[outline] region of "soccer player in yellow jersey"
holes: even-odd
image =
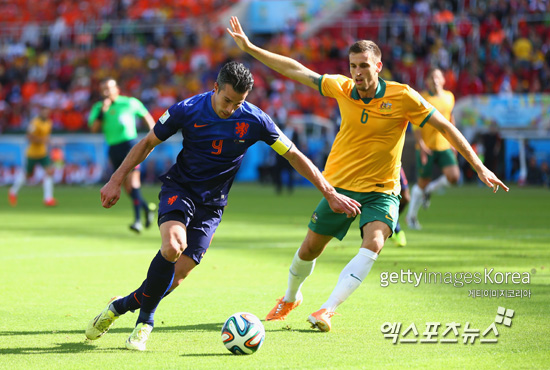
[[[411,200],[406,218],[409,228],[418,230],[422,228],[418,220],[418,212],[421,206],[425,208],[429,207],[431,194],[439,189],[458,182],[460,174],[456,155],[448,140],[435,128],[429,125],[422,128],[412,126],[416,143],[416,160],[418,175],[418,181],[413,187],[411,193]],[[428,73],[426,79],[427,90],[420,94],[449,121],[454,124],[453,110],[455,101],[453,93],[444,89],[445,79],[441,70],[433,67]],[[434,163],[441,168],[443,175],[431,182]]]
[[[25,182],[27,178],[31,177],[36,165],[41,165],[45,171],[45,175],[43,181],[43,200],[45,206],[55,206],[57,203],[53,196],[53,188],[54,184],[53,177],[54,170],[48,152],[48,146],[53,123],[49,117],[49,109],[46,107],[41,107],[39,115],[31,121],[27,131],[27,136],[29,143],[26,155],[27,159],[26,167],[26,171],[19,174],[16,178],[13,185],[9,190],[8,197],[9,203],[13,206],[17,206],[18,192]]]
[[[240,48],[270,68],[309,87],[319,90],[322,95],[337,99],[342,118],[340,130],[336,137],[327,161],[324,176],[338,191],[360,202],[362,206],[359,225],[363,240],[358,253],[344,268],[332,293],[319,310],[309,315],[308,320],[314,328],[324,331],[331,331],[331,319],[337,307],[349,297],[366,277],[387,239],[393,232],[397,220],[399,204],[401,156],[408,122],[421,127],[429,125],[440,131],[475,168],[481,181],[496,191],[500,185],[507,191],[507,186],[482,164],[466,140],[456,128],[414,90],[406,85],[383,80],[377,76],[382,69],[381,52],[375,42],[363,40],[355,43],[349,48],[349,62],[351,78],[340,75],[320,75],[292,59],[260,48],[250,42],[236,17],[230,19],[231,29],[226,29]],[[312,273],[316,259],[334,236],[340,240],[344,237],[355,217],[348,218],[331,210],[323,198],[313,214],[306,237],[293,259],[289,272],[287,292],[267,316],[265,320],[284,320],[291,310],[299,306],[303,299],[300,289],[306,278]]]

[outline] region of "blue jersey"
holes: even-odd
[[[263,141],[271,146],[280,141],[280,137],[284,136],[269,116],[256,106],[245,101],[228,119],[220,119],[213,109],[211,100],[214,90],[184,100],[170,107],[157,122],[154,128],[154,133],[159,139],[164,141],[181,129],[183,139],[182,148],[175,163],[168,172],[160,177],[164,184],[173,183],[183,188],[198,202],[206,205],[223,206],[227,205],[227,196],[247,149],[259,140]]]

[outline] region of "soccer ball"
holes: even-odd
[[[253,314],[245,312],[238,312],[229,317],[223,326],[221,334],[223,343],[228,350],[234,354],[239,355],[247,355],[255,353],[262,346],[265,336],[265,330],[260,320]]]

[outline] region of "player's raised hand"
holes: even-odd
[[[112,180],[105,184],[102,188],[100,192],[102,205],[105,208],[110,208],[116,204],[120,197],[120,191],[121,193],[120,184],[115,184]]]
[[[244,32],[237,17],[233,15],[230,20],[231,29],[227,28],[227,32],[231,35],[241,50],[246,51],[250,44],[250,42],[247,36]]]
[[[478,176],[482,182],[493,189],[493,193],[497,192],[500,186],[507,192],[509,191],[509,188],[491,171],[484,166],[483,167],[479,172],[478,170]]]
[[[341,214],[345,213],[348,218],[354,217],[361,214],[361,204],[355,200],[344,195],[336,192],[326,197],[326,198],[332,211],[336,213]]]

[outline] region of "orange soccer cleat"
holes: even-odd
[[[284,296],[279,298],[276,306],[270,311],[266,317],[266,321],[280,321],[285,320],[288,315],[292,310],[296,308],[302,303],[302,298],[298,299],[294,302],[283,302]]]
[[[311,323],[312,328],[317,328],[321,331],[325,332],[329,332],[331,329],[331,318],[337,313],[331,312],[326,309],[321,309],[311,314],[308,318],[307,321]]]
[[[49,198],[51,199],[44,200],[44,205],[47,207],[53,207],[57,206],[57,200],[56,202],[55,198]]]
[[[14,193],[9,192],[8,197],[9,204],[13,207],[15,207],[17,204],[17,194],[12,194]]]

